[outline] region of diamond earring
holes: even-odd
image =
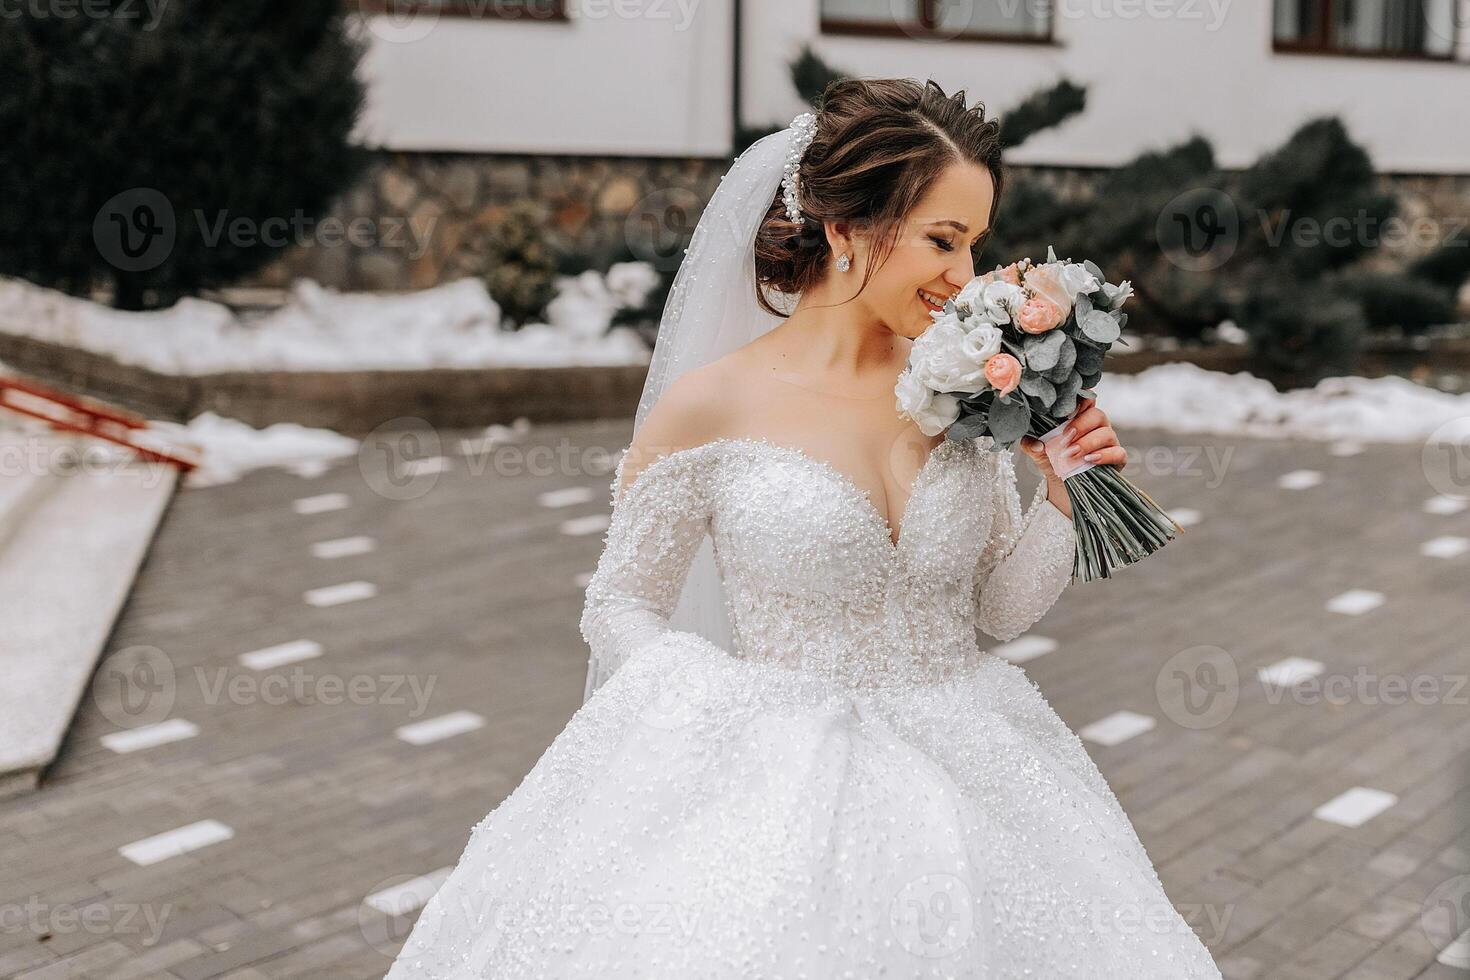
[[[850,270],[851,266],[851,261],[848,255],[844,254],[838,258],[836,265],[837,271],[844,273]]]

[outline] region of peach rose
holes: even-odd
[[[1008,394],[1019,385],[1022,375],[1022,367],[1018,359],[1008,353],[998,353],[985,362],[984,373],[987,381],[1002,395]]]
[[[1029,334],[1039,334],[1044,333],[1060,325],[1066,317],[1063,310],[1046,298],[1039,295],[1027,300],[1015,315],[1015,321],[1022,331]]]
[[[1062,310],[1070,309],[1073,300],[1061,278],[1061,270],[1053,265],[1035,266],[1026,272],[1023,284],[1033,293],[1047,300]]]
[[[1013,263],[1000,271],[1000,276],[1002,280],[1017,286],[1023,285],[1018,263]]]

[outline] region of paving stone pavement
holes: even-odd
[[[454,864],[473,825],[514,788],[580,703],[586,650],[577,632],[583,585],[601,550],[611,458],[630,433],[627,422],[534,429],[519,443],[462,453],[457,435],[442,438],[445,461],[419,464],[394,480],[371,450],[313,473],[267,468],[225,485],[183,490],[172,505],[60,759],[39,793],[0,803],[0,977],[381,978],[432,883],[414,879]],[[1073,586],[1029,635],[1056,642],[1024,667],[1074,730],[1126,710],[1154,722],[1141,735],[1089,748],[1135,823],[1169,893],[1232,980],[1431,980],[1466,975],[1451,943],[1470,923],[1469,554],[1470,508],[1433,514],[1418,446],[1373,446],[1342,456],[1324,444],[1129,431],[1129,475],[1167,508],[1198,512],[1183,538],[1112,580]],[[1390,794],[1391,805],[1353,827],[1313,814],[1355,786]],[[1290,658],[1310,676],[1285,689],[1263,685],[1256,671]],[[1328,610],[1328,601],[1353,589],[1381,593],[1382,604],[1355,615]],[[119,849],[185,827],[186,835],[162,839],[138,864]],[[1322,474],[1316,485],[1283,490],[1277,479],[1300,469]],[[114,752],[103,739],[131,730],[134,751]]]

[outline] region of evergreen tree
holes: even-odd
[[[94,0],[66,18],[34,5],[21,5],[0,30],[0,228],[0,272],[80,295],[111,284],[116,305],[131,309],[164,305],[205,288],[224,285],[259,269],[287,247],[312,236],[335,196],[352,184],[366,166],[367,154],[347,141],[363,104],[363,86],[355,74],[361,47],[347,36],[341,0],[295,0],[287,4],[258,0],[175,0],[156,6],[118,0]]]

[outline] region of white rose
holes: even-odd
[[[978,276],[973,278],[965,285],[956,298],[956,302],[968,305],[973,310],[980,309],[979,299],[987,283],[983,276]]]
[[[956,420],[960,411],[958,398],[950,394],[935,394],[927,409],[915,416],[914,420],[924,434],[930,436],[938,435]]]
[[[917,379],[935,392],[955,392],[976,393],[988,386],[984,373],[984,361],[977,362],[966,355],[965,344],[967,333],[963,327],[953,321],[938,321],[913,342],[909,357],[909,368]]]
[[[1076,263],[1069,263],[1062,266],[1058,279],[1067,294],[1068,299],[1071,304],[1075,305],[1077,294],[1082,293],[1091,293],[1097,290],[1101,284],[1099,280],[1089,272],[1083,265]]]
[[[914,375],[911,370],[905,369],[900,375],[895,387],[895,392],[898,408],[905,414],[912,416],[927,409],[932,401],[933,391]]]
[[[1118,286],[1113,298],[1112,307],[1116,309],[1121,306],[1123,302],[1133,295],[1133,289],[1129,280],[1124,280]]]
[[[1002,332],[998,326],[982,321],[967,333],[962,344],[963,353],[975,364],[980,365],[982,378],[984,363],[1001,350]]]
[[[981,292],[980,300],[982,312],[994,323],[1008,323],[1011,319],[1011,311],[1019,309],[1027,299],[1024,288],[1005,281],[996,281],[987,284]]]

